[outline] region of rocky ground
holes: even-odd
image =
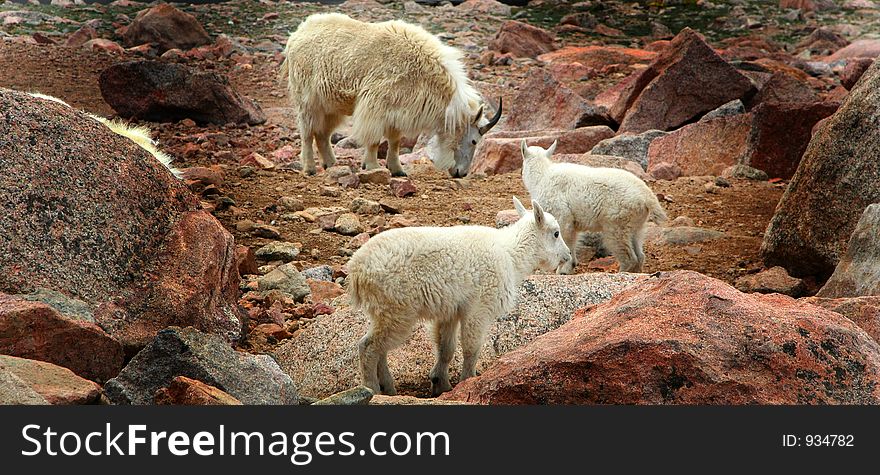
[[[34,266],[20,251],[0,262],[2,269],[17,269],[0,281],[0,354],[55,363],[103,386],[104,400],[116,403],[292,403],[304,396],[324,397],[356,385],[352,351],[366,321],[348,309],[343,287],[347,257],[373,235],[391,227],[420,225],[499,224],[514,196],[527,196],[519,174],[519,137],[544,146],[559,139],[561,160],[628,169],[648,181],[671,221],[648,229],[646,272],[690,270],[650,282],[616,273],[617,263],[598,248],[586,249],[576,277],[540,277],[524,290],[517,312],[494,330],[482,363],[488,375],[456,390],[451,397],[476,402],[691,402],[879,402],[880,349],[874,340],[879,319],[875,263],[863,257],[873,246],[857,240],[858,255],[843,254],[865,206],[880,199],[876,172],[863,157],[878,157],[872,133],[860,133],[858,114],[870,114],[874,98],[868,91],[847,122],[836,112],[880,50],[880,4],[862,0],[833,2],[685,1],[661,2],[537,1],[515,8],[490,0],[470,0],[461,5],[351,0],[340,5],[268,1],[179,6],[173,11],[133,1],[118,0],[108,4],[0,4],[0,88],[56,95],[77,109],[148,126],[185,180],[166,183],[140,165],[110,159],[96,171],[66,162],[53,183],[69,203],[91,206],[68,181],[72,175],[101,193],[113,193],[114,179],[127,185],[113,216],[140,209],[124,232],[100,219],[74,224],[85,244],[98,234],[121,244],[94,261],[69,258],[70,246],[46,255],[47,241],[31,242],[28,250],[46,261]],[[310,178],[299,173],[300,136],[277,74],[287,36],[306,15],[337,10],[370,22],[398,18],[420,24],[463,51],[471,77],[493,112],[502,96],[506,108],[501,122],[479,147],[469,177],[456,180],[432,168],[416,138],[405,144],[406,180],[357,169],[361,151],[347,139],[345,126],[333,138],[340,165]],[[507,392],[491,379],[529,384],[547,368],[512,350],[561,331],[542,358],[552,362],[555,351],[584,355],[583,364],[625,372],[633,365],[655,364],[656,372],[596,384],[617,389],[535,387],[526,394]],[[656,306],[685,309],[676,317],[642,315],[624,293],[606,305],[630,307],[638,323],[605,341],[573,341],[570,336],[607,331],[618,324],[600,308],[598,322],[565,324],[583,308],[607,301],[624,289],[652,297]],[[431,354],[425,337],[417,335],[391,364],[406,394],[425,395]],[[44,332],[102,348],[98,362],[84,363],[37,343],[22,350],[19,320],[46,322]],[[644,328],[684,326],[718,345],[697,350],[667,349],[661,337],[691,345],[693,335],[643,335]],[[786,189],[833,201],[826,215],[777,207]],[[11,137],[41,104],[5,95]],[[47,146],[39,155],[0,142],[10,157],[61,160],[84,149]],[[101,278],[65,274],[98,266],[129,276],[91,293]],[[772,362],[726,379],[720,375],[746,365],[736,348],[766,345],[743,353]],[[810,228],[796,217],[808,216],[828,230],[816,244],[787,230]],[[834,271],[832,283],[807,305],[784,296],[783,303],[737,292],[780,293],[800,298],[817,293]],[[188,26],[164,35],[144,26],[170,16]],[[108,137],[87,152],[93,157],[112,157],[117,138]],[[222,363],[223,339],[237,342],[241,361]],[[9,188],[46,171],[21,164]],[[24,202],[8,219],[26,233],[30,229]],[[750,309],[712,312],[713,296]],[[243,387],[235,377],[246,370],[261,375],[254,387]],[[181,345],[214,356],[194,362],[178,352]],[[78,402],[97,401],[95,386],[81,384]],[[150,358],[173,359],[171,375],[150,366]],[[3,363],[16,378],[27,381],[26,364]],[[71,317],[68,297],[85,305],[87,317]],[[821,167],[828,156],[843,157],[838,173]],[[638,397],[623,390],[641,383],[654,388]],[[560,307],[547,292],[561,292],[574,304]],[[791,386],[775,387],[769,374],[791,379]],[[133,251],[143,262],[131,269],[124,253]],[[87,140],[95,131],[78,130],[70,140]],[[11,249],[24,248],[16,234],[4,243]],[[701,293],[711,297],[676,300],[679,293]],[[60,291],[54,305],[39,290]],[[794,346],[795,361],[776,360]],[[153,69],[121,62],[156,61]],[[193,325],[202,333],[163,327]],[[830,364],[815,349],[837,354]],[[717,333],[730,318],[740,325]],[[869,216],[859,229],[875,230]],[[628,348],[610,360],[603,353]],[[178,78],[156,86],[157,77]],[[57,328],[76,328],[75,338]],[[856,151],[840,142],[862,144]]]

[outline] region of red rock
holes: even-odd
[[[831,0],[780,0],[779,3],[780,8],[798,9],[810,12],[823,11],[837,8],[836,4]]]
[[[272,152],[272,159],[275,163],[282,164],[288,164],[293,162],[297,159],[299,154],[299,150],[290,145],[284,145],[284,146]]]
[[[880,248],[878,244],[880,236],[880,202],[868,206],[863,213],[854,230],[844,253],[830,278],[820,290],[816,296],[832,298],[868,296],[880,296]]]
[[[32,34],[32,37],[37,44],[42,44],[46,45],[51,44],[56,44],[55,40],[40,32],[36,32]]]
[[[545,70],[535,68],[529,72],[529,77],[521,87],[519,92],[512,101],[504,127],[508,130],[574,129],[583,126],[611,124],[606,112],[595,107],[560,82]]]
[[[840,104],[827,102],[793,103],[763,102],[751,112],[752,124],[747,151],[741,163],[764,171],[771,177],[779,177],[787,180],[793,176],[810,141],[813,127],[821,120],[832,115]]]
[[[253,152],[240,161],[240,165],[247,166],[252,166],[266,170],[274,169],[276,165],[273,161],[256,152]]]
[[[720,175],[724,169],[737,163],[746,153],[751,126],[751,114],[740,114],[701,121],[688,125],[666,135],[653,140],[648,149],[648,173],[659,179],[672,179],[676,177],[670,175],[671,166],[675,167],[683,176]]]
[[[504,131],[493,132],[486,135],[476,148],[470,173],[479,173],[490,175],[506,173],[518,170],[522,167],[521,141],[524,137],[530,145],[537,145],[547,148],[555,141],[558,141],[556,152],[560,154],[586,153],[601,141],[614,136],[614,132],[606,126],[584,127],[569,131],[552,130],[548,131],[535,130],[510,132]]]
[[[124,363],[123,347],[96,324],[71,315],[67,315],[42,302],[29,300],[0,293],[0,354],[9,355],[49,362],[69,369],[80,376],[102,383],[118,374]]]
[[[91,51],[101,51],[116,55],[125,55],[125,50],[120,45],[113,41],[100,38],[96,38],[83,43],[82,48]]]
[[[511,7],[495,0],[467,0],[455,7],[459,10],[474,13],[478,13],[502,16],[509,16],[511,13]]]
[[[224,182],[223,171],[219,166],[215,165],[210,167],[192,167],[181,169],[181,172],[184,179],[197,182],[206,185],[222,186]]]
[[[117,63],[104,70],[98,79],[103,99],[122,117],[161,122],[175,122],[189,117],[200,124],[211,123],[223,125],[230,123],[262,124],[267,120],[258,103],[237,93],[229,83],[228,78],[213,72],[196,71],[179,64],[147,60]]]
[[[183,12],[168,4],[162,3],[151,8],[140,11],[124,33],[123,40],[126,46],[134,46],[146,43],[155,43],[158,47],[160,53],[173,49],[187,50],[199,46],[211,44],[210,37],[200,23],[190,14]]]
[[[550,64],[567,63],[579,63],[589,68],[600,70],[616,65],[629,65],[647,63],[657,57],[657,53],[639,49],[614,46],[606,46],[593,45],[589,46],[567,46],[558,50],[540,55],[538,59]]]
[[[872,39],[856,40],[846,47],[840,49],[825,59],[826,62],[831,63],[839,60],[853,58],[875,58],[880,56],[880,40]]]
[[[685,27],[672,41],[668,49],[664,51],[628,85],[610,112],[611,117],[621,124],[619,132],[631,132],[638,133],[653,129],[672,130],[732,100],[745,97],[754,91],[750,81],[724,60],[691,29]]]
[[[345,292],[342,286],[334,282],[325,281],[321,280],[307,279],[307,282],[311,290],[312,303],[329,303],[332,299],[341,295]]]
[[[876,296],[865,296],[867,297],[844,298],[831,298],[811,297],[800,300],[804,302],[818,306],[830,311],[838,313],[846,317],[861,328],[872,337],[875,341],[880,342],[880,297]]]
[[[846,65],[840,75],[841,84],[847,90],[851,90],[867,69],[873,64],[874,60],[869,58],[852,58],[847,60]]]
[[[89,303],[100,326],[132,352],[153,338],[156,330],[175,322],[237,339],[240,331],[237,303],[239,277],[233,258],[233,238],[214,217],[199,208],[199,200],[155,159],[135,143],[116,134],[71,107],[0,88],[0,137],[34,137],[34,144],[24,148],[15,142],[0,141],[5,173],[0,174],[0,195],[5,197],[0,221],[0,292],[28,293],[38,287],[55,290]]]
[[[354,250],[358,249],[364,245],[370,238],[370,234],[365,232],[356,235],[348,242],[347,247],[350,249]]]
[[[237,399],[224,391],[200,381],[182,376],[177,376],[172,380],[168,386],[158,390],[155,396],[154,402],[158,405],[188,405],[192,406],[213,405],[241,405],[242,403]]]
[[[756,107],[761,104],[767,102],[800,103],[811,103],[819,100],[818,96],[805,80],[801,80],[785,72],[775,72],[763,85],[758,93],[745,103],[749,109]]]
[[[496,218],[495,222],[497,228],[505,227],[518,221],[520,217],[518,213],[515,209],[509,209],[500,211],[496,214]]]
[[[234,256],[238,270],[240,275],[255,275],[259,273],[256,261],[255,253],[252,248],[238,244],[235,249],[235,256]]]
[[[747,275],[737,279],[735,285],[738,290],[748,293],[756,292],[761,293],[778,293],[794,297],[800,296],[805,290],[805,286],[803,280],[789,276],[784,268],[777,266],[752,275]]]
[[[7,371],[13,374],[23,381],[52,405],[76,405],[96,403],[101,393],[101,387],[94,382],[80,377],[76,375],[68,369],[50,363],[0,354],[0,372]]]
[[[840,315],[781,295],[744,294],[722,282],[691,271],[676,271],[648,279],[616,295],[608,302],[579,310],[569,322],[502,356],[479,376],[460,383],[440,398],[491,404],[876,404],[880,402],[880,346],[855,324]]]
[[[72,47],[80,47],[88,41],[97,38],[97,31],[93,27],[86,25],[77,30],[70,35],[65,42],[65,46]]]
[[[542,54],[556,49],[552,36],[546,30],[513,20],[507,20],[501,27],[499,31],[489,44],[489,48],[500,53],[510,53],[518,57],[534,58]]]
[[[388,169],[383,167],[370,170],[360,171],[358,174],[359,182],[364,184],[389,185],[391,180],[391,174]]]
[[[391,178],[389,185],[391,191],[395,196],[400,198],[416,194],[418,191],[412,180],[405,178]]]
[[[880,132],[874,122],[880,97],[880,65],[875,63],[864,75],[835,114],[829,117],[811,139],[798,168],[779,204],[764,236],[761,252],[766,266],[782,265],[795,277],[815,276],[820,283],[829,277],[838,263],[863,212],[868,205],[880,202],[880,160],[868,160],[864,158],[880,156]]]

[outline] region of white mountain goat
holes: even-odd
[[[514,202],[521,218],[503,230],[480,226],[420,227],[393,229],[378,234],[357,251],[350,260],[347,284],[353,306],[362,309],[371,320],[371,327],[359,343],[360,365],[363,383],[377,393],[395,394],[394,380],[387,366],[387,353],[408,339],[418,321],[431,322],[436,362],[430,374],[433,395],[452,389],[447,371],[455,350],[456,327],[460,325],[463,359],[460,380],[474,376],[477,359],[492,321],[512,309],[521,281],[536,270],[552,271],[572,257],[561,237],[556,219],[533,200],[533,211],[529,213],[515,197]]]
[[[405,175],[398,158],[400,137],[415,137],[423,133],[433,135],[429,154],[438,169],[447,170],[455,177],[465,176],[470,166],[476,144],[501,118],[501,102],[494,117],[487,121],[483,118],[480,97],[468,78],[458,50],[445,44],[422,28],[400,21],[365,23],[337,13],[310,15],[288,39],[280,72],[281,79],[287,82],[290,100],[298,109],[298,121],[302,144],[302,160],[304,173],[316,174],[313,138],[325,169],[336,163],[329,137],[346,115],[353,118],[352,137],[366,149],[362,168],[372,169],[380,166],[377,160],[378,147],[384,136],[388,139],[387,166],[395,176]]]
[[[648,220],[659,224],[666,221],[667,217],[652,190],[640,179],[628,171],[612,168],[598,168],[568,163],[555,163],[551,159],[556,147],[555,141],[548,150],[536,146],[528,147],[524,139],[521,145],[523,160],[522,176],[525,186],[533,199],[539,202],[558,219],[564,240],[572,251],[572,259],[556,271],[561,274],[571,273],[577,265],[577,245],[579,233],[590,231],[601,233],[604,246],[618,259],[621,272],[641,272],[645,259],[643,248],[645,226]]]
[[[181,178],[181,172],[171,165],[173,158],[161,151],[157,149],[156,142],[152,139],[151,132],[147,127],[129,125],[119,120],[111,120],[89,113],[84,113],[89,117],[101,123],[107,127],[113,132],[126,138],[134,142],[155,158],[171,172],[176,178]],[[52,101],[70,107],[71,106],[59,98],[39,93],[34,92],[28,94],[36,98]]]

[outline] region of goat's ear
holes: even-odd
[[[534,214],[535,222],[540,226],[544,226],[544,212],[540,205],[539,205],[537,201],[532,200],[532,209]]]
[[[527,139],[522,139],[521,142],[521,152],[524,160],[528,157],[528,146],[526,140]]]
[[[553,157],[551,156],[555,153],[556,147],[557,149],[558,140],[555,140],[551,146],[547,149],[547,154],[548,158]]]
[[[472,122],[474,124],[478,124],[478,123],[481,118],[483,114],[483,106],[481,106],[475,116]]]
[[[515,195],[513,198],[514,205],[517,212],[520,217],[524,216],[527,212],[527,211],[523,205],[520,201]]]

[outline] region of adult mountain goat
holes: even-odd
[[[431,322],[436,362],[430,373],[433,395],[452,389],[447,371],[456,347],[456,327],[460,326],[463,361],[460,380],[474,376],[477,359],[491,322],[512,309],[521,281],[538,269],[551,271],[570,259],[570,252],[561,238],[557,220],[533,201],[533,211],[529,213],[515,197],[514,202],[521,218],[503,230],[480,226],[420,227],[393,229],[378,234],[356,252],[349,262],[348,288],[353,306],[362,309],[371,320],[370,330],[359,342],[360,366],[364,385],[378,393],[395,394],[394,380],[387,366],[387,353],[407,340],[419,320]]]
[[[610,250],[618,261],[622,272],[641,272],[645,259],[643,248],[645,226],[648,220],[659,223],[666,221],[667,217],[652,190],[639,178],[627,171],[613,168],[599,168],[567,163],[555,163],[551,159],[557,144],[553,143],[548,150],[535,146],[529,147],[524,139],[521,144],[523,163],[522,175],[525,186],[533,199],[539,202],[558,219],[564,240],[572,251],[572,259],[556,271],[561,274],[571,273],[577,265],[577,246],[579,234],[586,231],[601,232],[604,246]]]
[[[280,72],[282,79],[287,81],[290,100],[298,109],[298,121],[302,144],[301,154],[304,171],[308,174],[316,173],[313,145],[314,140],[325,169],[336,162],[330,142],[331,134],[346,116],[353,116],[352,137],[366,149],[362,168],[372,169],[380,166],[377,159],[379,145],[384,136],[388,139],[387,166],[394,175],[405,175],[398,158],[400,137],[415,137],[422,133],[432,135],[429,153],[436,167],[458,177],[467,175],[477,142],[500,120],[501,102],[494,117],[488,121],[482,117],[481,98],[469,81],[458,50],[446,45],[422,28],[400,21],[365,23],[337,13],[310,15],[288,39]]]

